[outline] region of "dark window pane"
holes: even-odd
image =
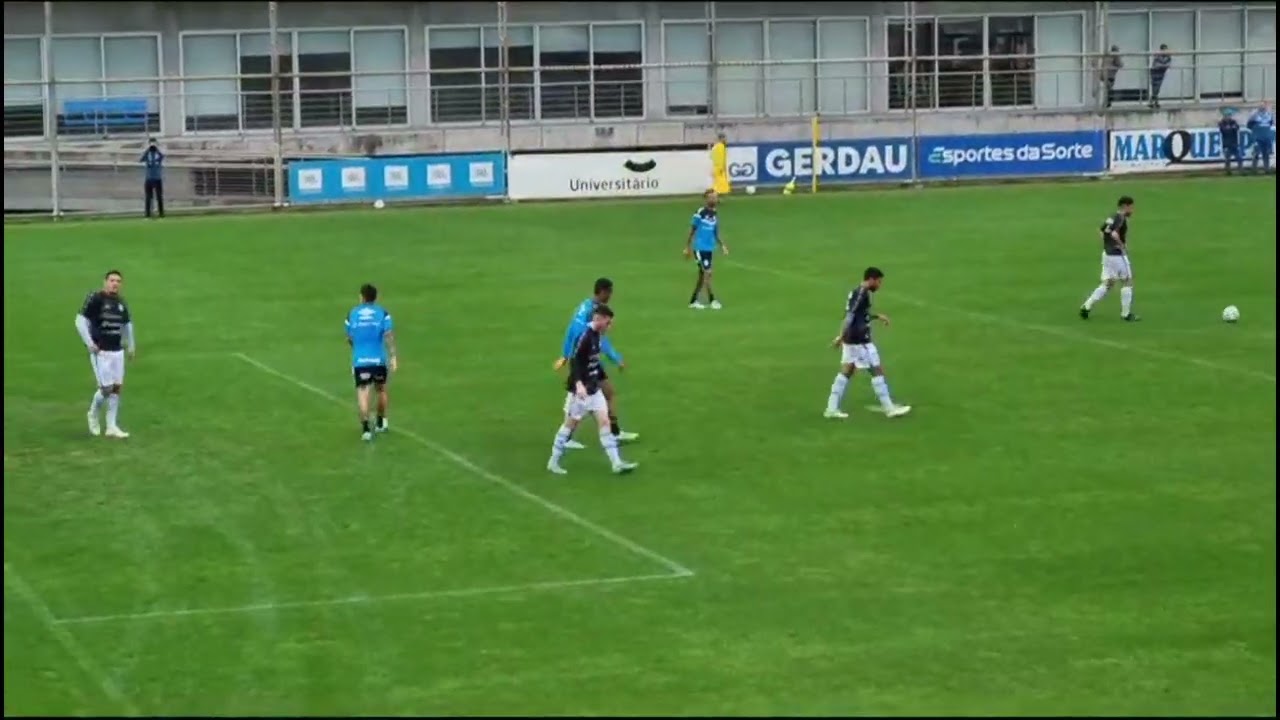
[[[589,37],[588,26],[539,26],[539,63],[542,68],[539,82],[541,94],[541,119],[569,118],[589,118],[591,113],[591,81]],[[578,69],[554,69],[558,67]]]
[[[932,109],[937,107],[934,50],[934,22],[930,20],[916,20],[914,34],[901,19],[890,22],[888,30],[890,60],[889,65],[889,108],[894,109],[907,109],[912,107],[912,85],[914,81],[914,107]],[[914,79],[911,74],[912,39],[913,33],[915,44]]]
[[[1035,88],[1035,60],[1031,56],[1035,54],[1035,20],[1033,16],[1019,16],[1005,17],[993,16],[988,19],[988,51],[990,56],[991,98],[993,107],[1009,107],[1030,106],[1034,104]]]
[[[266,75],[258,78],[242,77],[239,82],[241,98],[241,106],[245,129],[264,129],[273,127],[273,118],[271,84],[271,59],[269,55],[240,56],[239,65],[241,75]],[[279,58],[279,71],[280,123],[283,128],[293,128],[293,87],[292,66],[292,56],[281,54]]]
[[[449,29],[431,29],[428,40],[431,90],[430,97],[432,122],[476,122],[484,119],[482,53],[479,28]]]
[[[313,52],[304,52],[300,50],[298,55],[299,69],[299,114],[301,127],[332,127],[349,125],[352,121],[352,110],[351,55],[349,51]],[[300,33],[299,45],[301,49],[305,41]],[[318,76],[308,76],[307,73],[324,73]],[[328,73],[343,73],[334,76]]]
[[[938,72],[937,89],[938,107],[980,107],[984,106],[983,47],[983,18],[937,19],[937,38]]]
[[[34,104],[12,105],[6,104],[4,108],[4,137],[38,137],[43,135],[45,119],[43,104]]]
[[[536,116],[534,82],[535,82],[534,63],[533,29],[529,27],[513,27],[508,29],[508,88],[509,118],[513,120],[533,120]],[[493,120],[501,118],[502,75],[500,71],[500,40],[496,28],[486,27],[484,31],[485,49],[484,53],[485,119]]]

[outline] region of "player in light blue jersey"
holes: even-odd
[[[361,302],[350,311],[345,322],[347,339],[352,351],[352,365],[362,429],[362,439],[366,441],[372,440],[374,431],[384,432],[389,428],[386,417],[388,404],[387,382],[389,372],[397,369],[397,357],[391,316],[377,301],[377,288],[371,284],[364,284],[360,290]],[[369,393],[371,385],[377,387],[377,424],[371,428]]]
[[[694,258],[698,267],[697,283],[690,299],[690,308],[700,310],[706,307],[699,300],[700,291],[705,288],[708,301],[712,309],[719,310],[722,306],[715,297],[712,285],[712,263],[714,252],[718,247],[725,256],[730,252],[721,239],[718,227],[718,194],[713,190],[709,190],[704,194],[705,204],[693,215],[689,234],[684,252],[685,256]]]
[[[609,278],[599,278],[594,284],[593,295],[578,305],[565,333],[560,356],[556,361],[554,366],[556,370],[561,369],[571,358],[579,340],[590,324],[595,308],[608,303],[612,297],[613,283]],[[630,442],[638,439],[638,434],[621,430],[615,409],[616,399],[613,385],[601,368],[601,388],[608,404],[610,427],[611,432],[618,442]],[[601,352],[621,370],[625,370],[625,362],[622,356],[605,336],[601,344]],[[571,449],[583,449],[584,445],[570,438],[564,447]]]

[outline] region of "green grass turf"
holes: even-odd
[[[7,227],[5,234],[5,713],[321,714],[474,713],[961,713],[1264,714],[1275,713],[1275,181],[1200,179],[727,199],[722,228],[734,254],[717,260],[721,313],[685,308],[695,269],[679,255],[693,201],[387,210]],[[642,467],[625,480],[611,476],[595,441],[567,458],[567,479],[543,471],[564,393],[550,367],[571,310],[600,274],[617,281],[615,339],[630,365],[617,379],[622,420],[643,439],[625,452]],[[128,442],[89,439],[82,420],[93,382],[70,321],[79,302],[107,267],[122,268],[141,343],[121,411]],[[864,377],[851,386],[845,423],[820,418],[839,355],[828,347],[850,287],[871,262],[888,273],[876,305],[895,321],[876,335],[896,397],[917,411],[896,422],[866,410],[874,400]],[[376,281],[397,321],[403,366],[392,382],[392,435],[360,443],[341,323],[363,281]],[[1122,324],[1113,296],[1084,324],[1075,311],[1099,277],[1098,226],[1122,192],[1139,198],[1131,239],[1141,325]],[[630,541],[694,570],[695,576],[555,587],[554,583],[672,574]],[[257,605],[258,610],[180,615],[175,611]],[[1241,306],[1238,326],[1219,321],[1225,304]],[[84,617],[142,613],[153,616],[66,623]],[[240,352],[288,377],[276,377],[232,354]]]

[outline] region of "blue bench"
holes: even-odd
[[[96,130],[114,127],[129,126],[134,127],[146,124],[148,119],[148,103],[146,99],[128,98],[115,99],[90,99],[66,100],[63,104],[63,125],[70,127],[92,127]]]

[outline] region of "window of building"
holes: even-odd
[[[4,137],[39,137],[45,135],[45,103],[43,83],[43,64],[41,42],[39,38],[5,37],[4,42]]]
[[[816,20],[770,20],[766,22],[767,40],[767,55],[771,64],[765,67],[766,87],[765,114],[772,117],[802,116],[811,114],[817,109],[816,69],[817,47],[817,33]]]
[[[386,126],[407,123],[406,29],[402,28],[277,31],[279,110],[283,128]],[[271,129],[273,122],[270,34],[262,32],[192,33],[181,36],[185,125],[188,131]]]
[[[1213,100],[1243,98],[1244,82],[1243,74],[1245,38],[1243,9],[1235,8],[1225,9],[1203,9],[1199,11],[1199,34],[1200,42],[1196,59],[1196,72],[1199,98]]]
[[[867,61],[856,61],[868,57],[868,20],[861,18],[849,19],[823,19],[818,21],[818,56],[821,61],[817,68],[819,111],[824,114],[843,114],[869,111],[869,95],[870,69]]]
[[[358,127],[403,125],[408,122],[408,94],[406,70],[407,31],[403,28],[387,29],[357,29],[352,32],[352,44],[354,124]]]
[[[937,99],[939,108],[972,108],[985,106],[985,77],[983,69],[983,57],[985,53],[984,32],[984,19],[980,17],[965,18],[938,18],[935,22],[936,35],[935,45],[937,56]]]
[[[1246,46],[1248,52],[1246,57],[1245,80],[1245,97],[1249,100],[1275,99],[1276,95],[1276,9],[1272,8],[1248,8],[1246,20],[1247,31]]]
[[[569,118],[589,118],[591,113],[590,31],[588,25],[572,25],[538,26],[538,53],[541,119]]]
[[[715,88],[716,112],[721,117],[752,117],[764,115],[763,73],[764,45],[764,21],[720,21],[715,26],[716,79]]]
[[[705,116],[711,113],[710,41],[710,29],[706,23],[680,23],[671,22],[663,24],[663,83],[667,116]]]
[[[909,109],[913,107],[931,109],[938,107],[935,47],[935,22],[928,18],[916,18],[913,25],[902,19],[889,19],[887,31],[889,63],[889,90],[888,97],[890,109]]]
[[[534,27],[530,26],[512,26],[507,28],[507,91],[509,120],[534,120],[537,116],[536,100]],[[488,26],[483,29],[485,44],[483,62],[484,69],[484,103],[482,120],[501,119],[502,87],[502,64],[500,52],[502,40],[496,27]]]
[[[436,122],[455,122],[484,120],[483,83],[483,57],[480,27],[472,28],[430,28],[428,32],[428,58],[430,70],[430,107],[431,119]]]
[[[160,131],[159,38],[155,35],[111,35],[107,36],[55,36],[52,41],[50,57],[57,109],[58,134],[148,134]],[[130,102],[139,104],[140,110],[136,112],[129,107]]]
[[[1037,107],[1046,108],[1082,107],[1085,103],[1084,17],[1080,14],[1036,15],[1035,49],[1041,56],[1034,60],[1035,80],[1035,103]]]
[[[591,64],[593,68],[593,100],[592,113],[594,118],[638,118],[644,116],[644,71],[640,66],[643,62],[643,33],[641,25],[628,23],[615,25],[597,24],[591,27]]]
[[[1034,16],[992,16],[987,18],[987,46],[990,81],[990,101],[992,107],[1032,107],[1035,103],[1036,62],[1034,56],[1036,52],[1036,20]]]
[[[1195,48],[1195,12],[1191,10],[1161,10],[1151,12],[1151,53],[1160,52],[1161,45],[1167,45],[1171,56],[1171,64],[1160,81],[1159,96],[1160,100],[1189,100],[1195,98],[1195,70],[1192,55],[1184,55]],[[1147,59],[1147,66],[1150,79],[1151,59]]]
[[[601,23],[508,26],[505,40],[507,56],[506,74],[508,110],[510,120],[534,120],[644,117],[643,29],[641,23]],[[433,122],[496,122],[502,118],[503,80],[502,51],[504,40],[495,26],[476,27],[430,27],[427,34]]]

